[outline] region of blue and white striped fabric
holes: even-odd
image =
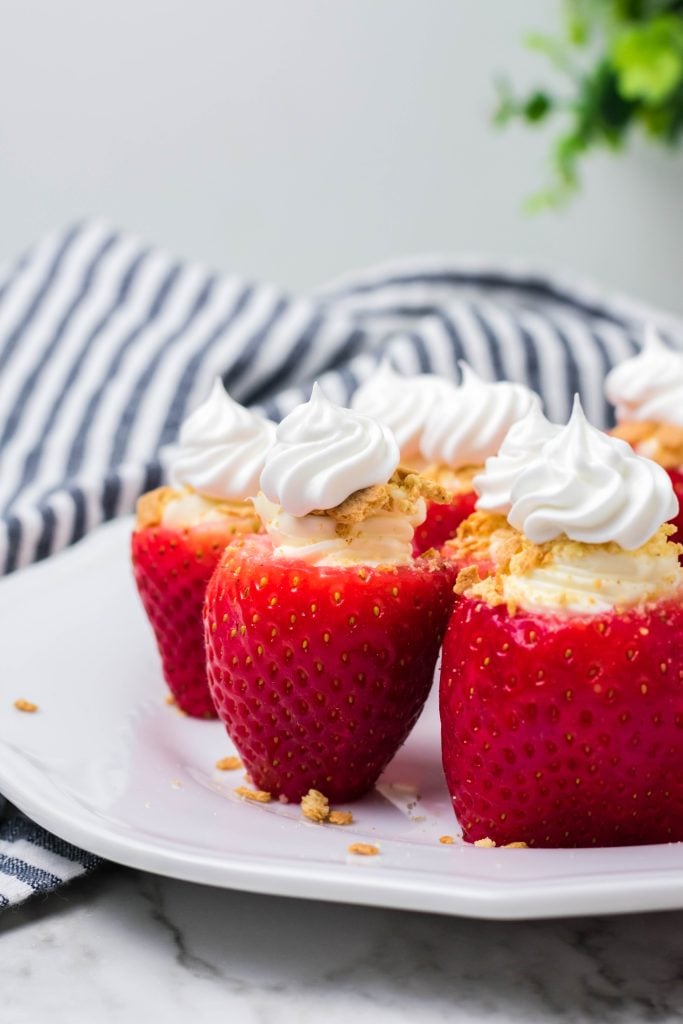
[[[161,448],[175,438],[180,421],[207,393],[213,378],[219,374],[233,397],[279,418],[307,395],[317,377],[329,396],[343,403],[386,353],[403,372],[434,371],[453,378],[463,357],[484,377],[521,380],[540,392],[550,418],[564,420],[574,391],[580,391],[588,416],[600,426],[611,418],[601,390],[605,371],[637,348],[645,319],[654,320],[674,345],[683,338],[683,324],[623,299],[607,297],[589,286],[516,267],[432,257],[394,263],[351,276],[301,299],[231,274],[215,274],[197,264],[182,264],[166,253],[99,221],[80,224],[46,237],[17,262],[0,269],[0,574],[8,573],[66,547],[104,521],[132,511],[138,495],[162,482]],[[0,905],[52,888],[94,866],[96,861],[20,818],[0,825]]]
[[[47,893],[61,887],[73,879],[93,870],[100,862],[98,857],[75,847],[41,828],[14,811],[0,821],[0,908],[20,903],[36,893]]]

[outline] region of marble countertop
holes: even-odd
[[[143,1021],[148,1013],[164,1024],[226,1020],[241,1024],[356,1024],[394,1022],[573,1022],[662,1022],[683,1020],[683,912],[555,921],[497,923],[262,896],[214,889],[111,867],[61,892],[0,914],[0,986],[3,1024],[83,1024]]]

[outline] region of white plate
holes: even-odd
[[[384,775],[376,792],[352,806],[355,820],[351,827],[320,826],[301,820],[297,806],[243,803],[232,791],[243,782],[240,772],[216,772],[215,761],[233,751],[221,724],[189,720],[164,703],[165,692],[151,635],[136,595],[128,564],[129,521],[120,521],[103,528],[66,553],[8,578],[0,584],[0,612],[2,661],[0,715],[0,790],[34,820],[67,840],[120,863],[192,881],[259,892],[490,918],[519,918],[683,907],[683,844],[575,851],[501,850],[438,844],[439,835],[458,833],[440,768],[437,713],[433,701],[409,740]],[[347,854],[347,846],[356,840],[378,843],[382,855],[368,859]],[[21,714],[11,705],[20,696],[40,704],[38,714]]]

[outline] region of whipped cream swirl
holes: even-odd
[[[462,379],[460,386],[450,386],[447,393],[440,396],[429,417],[421,440],[421,451],[424,458],[435,464],[446,465],[456,469],[468,465],[482,465],[489,456],[496,454],[511,425],[526,415],[532,406],[540,403],[540,399],[526,386],[508,381],[488,382],[481,379],[467,364],[461,363]]]
[[[259,478],[268,452],[275,440],[275,424],[238,404],[226,393],[221,380],[217,378],[207,399],[181,425],[178,444],[169,471],[170,482],[175,487],[193,489],[201,495],[218,500],[245,500],[257,494],[259,487]]]
[[[668,474],[659,465],[635,453],[627,443],[603,433],[590,425],[586,419],[577,395],[569,423],[542,446],[513,484],[508,521],[536,544],[549,541],[563,534],[573,540],[595,544],[614,542],[626,550],[634,550],[642,545],[668,520],[676,514],[678,505]]]
[[[293,516],[305,516],[314,510],[324,510],[334,508],[356,491],[377,484],[386,484],[399,464],[399,448],[389,428],[365,415],[336,405],[326,398],[319,386],[315,383],[310,401],[296,408],[282,420],[276,431],[276,443],[267,456],[261,478],[261,488],[267,498]]]
[[[556,436],[562,428],[558,425],[552,423],[544,416],[539,404],[533,403],[526,416],[512,425],[501,444],[498,454],[486,459],[484,472],[474,477],[473,486],[479,497],[476,504],[477,509],[505,514],[510,511],[512,489],[521,472],[528,466],[532,457],[536,455],[547,441]]]
[[[668,423],[683,427],[683,352],[671,349],[662,341],[654,328],[650,327],[647,332],[645,343],[639,354],[623,362],[610,371],[605,380],[605,393],[609,401],[616,406],[616,414],[618,422],[639,421],[648,421]]]
[[[444,379],[434,374],[403,376],[393,369],[388,359],[384,359],[370,377],[362,383],[353,396],[351,403],[352,409],[376,418],[391,429],[398,443],[402,463],[415,466],[421,459],[420,444],[427,420],[436,402],[452,390],[452,385]]]

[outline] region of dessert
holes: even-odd
[[[481,581],[461,573],[456,590],[460,592],[444,641],[440,691],[443,763],[452,801],[466,840],[504,845],[524,841],[530,846],[579,846],[636,844],[683,839],[683,645],[683,574],[667,520],[676,512],[676,499],[664,469],[637,454],[623,441],[601,433],[587,423],[577,401],[569,424],[544,443],[511,483],[506,519],[517,532],[495,574]]]
[[[316,386],[310,401],[290,413],[277,428],[277,442],[267,456],[256,503],[268,535],[237,539],[227,548],[207,590],[204,614],[209,681],[215,705],[255,785],[281,798],[296,802],[312,788],[333,802],[354,799],[367,791],[407,736],[419,714],[430,689],[438,651],[453,600],[454,568],[438,559],[412,557],[413,530],[425,516],[424,493],[433,494],[434,485],[398,468],[399,449],[389,429],[374,420],[330,403]]]
[[[605,383],[605,396],[615,405],[617,425],[613,431],[614,435],[628,441],[638,453],[653,459],[667,470],[679,501],[683,501],[683,352],[672,349],[665,344],[654,329],[650,328],[647,333],[645,343],[640,353],[616,366],[607,376]],[[677,529],[672,539],[683,542],[683,509],[671,520]]]
[[[424,474],[445,488],[452,498],[447,505],[430,505],[425,523],[416,531],[416,547],[420,552],[432,547],[438,549],[454,535],[460,523],[474,511],[477,496],[472,483],[488,457],[496,454],[510,427],[525,416],[534,405],[540,406],[540,398],[523,385],[506,381],[488,382],[480,379],[468,365],[461,363],[462,380],[459,386],[450,385],[447,393],[442,394],[434,404],[423,431],[420,444],[421,454],[428,464]]]
[[[256,493],[265,455],[274,440],[275,425],[238,405],[226,393],[217,379],[207,401],[192,413],[180,428],[179,445],[170,467],[171,485],[145,494],[138,502],[136,527],[132,536],[131,554],[136,584],[157,641],[164,677],[180,710],[197,717],[216,716],[207,685],[202,618],[202,606],[207,583],[226,545],[237,535],[260,531],[260,519],[248,498]]]
[[[443,556],[452,560],[460,570],[474,566],[478,572],[469,574],[472,580],[488,575],[507,559],[510,543],[516,544],[516,532],[507,521],[506,514],[510,507],[510,497],[512,485],[531,459],[561,428],[546,419],[538,403],[534,403],[523,418],[512,425],[500,446],[498,454],[488,457],[485,462],[485,471],[474,477],[472,483],[477,496],[474,512],[458,526],[455,536],[446,542],[442,550]]]

